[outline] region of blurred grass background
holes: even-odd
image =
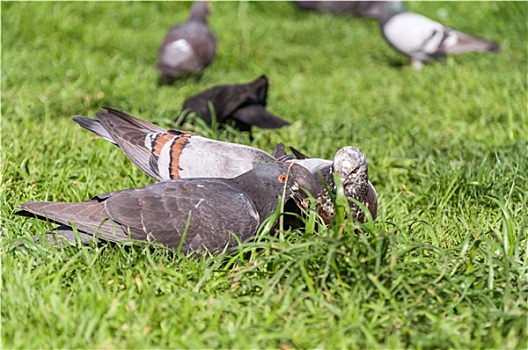
[[[459,30],[494,40],[502,45],[501,54],[466,54],[447,58],[446,64],[431,64],[418,73],[383,41],[376,21],[301,11],[288,2],[214,2],[209,22],[219,41],[217,58],[199,80],[187,79],[172,86],[158,87],[155,66],[159,44],[170,26],[187,18],[189,2],[2,2],[2,302],[2,341],[5,348],[88,347],[107,348],[130,347],[386,348],[405,347],[524,348],[527,340],[527,260],[528,154],[527,86],[527,2],[408,2],[406,7]],[[270,150],[280,141],[310,155],[331,158],[342,145],[357,145],[369,156],[370,177],[378,192],[381,212],[374,226],[365,226],[366,235],[356,235],[350,222],[344,231],[334,227],[286,235],[278,240],[264,237],[257,247],[247,244],[240,250],[251,255],[220,256],[206,261],[175,256],[166,250],[108,246],[73,247],[63,251],[31,245],[26,251],[16,244],[52,227],[45,222],[12,216],[19,203],[31,200],[80,201],[106,191],[145,185],[150,182],[117,148],[79,128],[69,118],[77,114],[93,117],[101,106],[109,106],[169,128],[184,99],[214,85],[247,82],[264,73],[270,78],[268,110],[294,123],[280,130],[255,130],[253,142],[247,135],[187,126],[191,131]]]

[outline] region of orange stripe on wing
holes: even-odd
[[[170,177],[172,179],[176,179],[180,178],[179,173],[182,169],[179,165],[181,155],[185,146],[189,141],[189,140],[194,134],[190,132],[186,132],[178,131],[176,138],[171,146],[170,155],[170,161],[169,165]]]
[[[169,142],[175,138],[179,137],[178,136],[168,133],[157,133],[155,137],[151,139],[150,149],[152,154],[157,157],[159,157],[162,150],[166,143]]]

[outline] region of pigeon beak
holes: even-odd
[[[293,185],[290,188],[290,198],[292,198],[297,205],[301,208],[306,209],[308,208],[308,203],[306,200],[306,194],[301,190],[303,189],[299,186],[298,182],[294,181]]]
[[[293,184],[291,187],[291,191],[293,192],[297,192],[300,190],[300,186],[299,185],[295,180]]]

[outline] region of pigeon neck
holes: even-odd
[[[199,23],[207,24],[207,18],[208,12],[207,3],[203,2],[199,2],[194,4],[191,9],[190,17],[190,21],[201,22]]]
[[[233,182],[245,192],[253,199],[261,221],[272,215],[276,209],[278,204],[278,200],[277,191],[271,183],[259,181],[253,177],[249,176],[247,173],[233,179]]]
[[[334,170],[333,165],[330,165],[320,170],[322,178],[331,189],[333,190],[335,186],[335,183],[333,177]]]
[[[207,24],[207,15],[205,14],[200,13],[198,14],[192,14],[190,18],[191,21],[197,22],[205,24]]]
[[[383,26],[395,15],[403,12],[407,12],[402,1],[389,1],[384,4],[380,15],[378,19],[381,26]]]

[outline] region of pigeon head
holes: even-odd
[[[355,199],[360,202],[365,203],[369,189],[368,172],[368,162],[365,154],[359,147],[348,146],[340,149],[336,154],[334,160],[334,172],[340,175],[346,197]],[[363,214],[356,204],[351,202],[350,204],[353,212],[357,213],[358,219],[362,219]]]
[[[189,20],[194,21],[207,24],[207,17],[209,13],[210,6],[208,2],[202,1],[198,1],[193,3],[190,10],[190,15]]]
[[[299,204],[306,196],[305,191],[310,192],[315,191],[316,186],[312,176],[306,168],[296,164],[287,164],[279,162],[272,162],[257,166],[257,167],[233,179],[234,182],[254,199],[257,209],[261,218],[269,217],[275,210],[278,203],[277,198],[284,193],[287,201],[291,197]]]

